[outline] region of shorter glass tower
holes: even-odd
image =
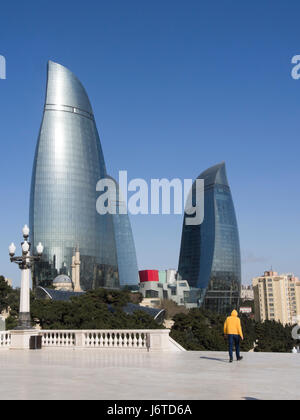
[[[188,280],[190,287],[199,289],[199,304],[203,307],[221,313],[226,313],[233,309],[238,307],[241,283],[241,266],[239,236],[235,210],[226,173],[225,163],[221,163],[203,172],[197,179],[204,179],[204,222],[200,225],[185,225],[186,214],[184,218],[178,271],[182,279]]]

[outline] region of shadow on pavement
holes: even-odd
[[[228,359],[222,359],[210,357],[202,356],[199,358],[203,359],[217,361],[225,363],[229,363]]]

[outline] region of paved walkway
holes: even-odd
[[[229,364],[226,352],[141,353],[133,351],[80,349],[45,349],[34,351],[0,350],[0,399],[104,399],[108,400],[123,399],[135,400],[140,399],[169,400],[186,399],[300,399],[300,354],[250,353],[244,353],[244,361]]]

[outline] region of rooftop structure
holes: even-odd
[[[73,290],[72,281],[67,275],[58,275],[53,281],[53,286],[54,286],[56,290],[67,290],[71,291]]]
[[[254,296],[253,287],[250,285],[242,285],[241,288],[241,297],[242,301],[247,300],[252,301],[254,300]]]

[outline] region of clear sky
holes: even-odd
[[[155,0],[13,1],[1,3],[0,18],[0,53],[7,59],[7,80],[0,80],[1,197],[0,214],[0,272],[13,279],[16,286],[20,283],[18,269],[9,263],[7,247],[11,241],[19,244],[22,225],[28,222],[29,193],[33,159],[42,113],[45,91],[47,59],[59,62],[73,71],[83,83],[92,103],[108,170],[115,178],[121,169],[127,169],[129,178],[194,178],[211,165],[225,160],[238,219],[242,254],[243,282],[249,283],[252,277],[271,267],[281,272],[294,272],[300,276],[299,246],[300,228],[299,160],[300,82],[291,78],[291,58],[300,52],[300,1],[256,0],[249,1],[227,0]],[[132,216],[131,221],[136,245],[139,268],[177,268],[183,216]]]

